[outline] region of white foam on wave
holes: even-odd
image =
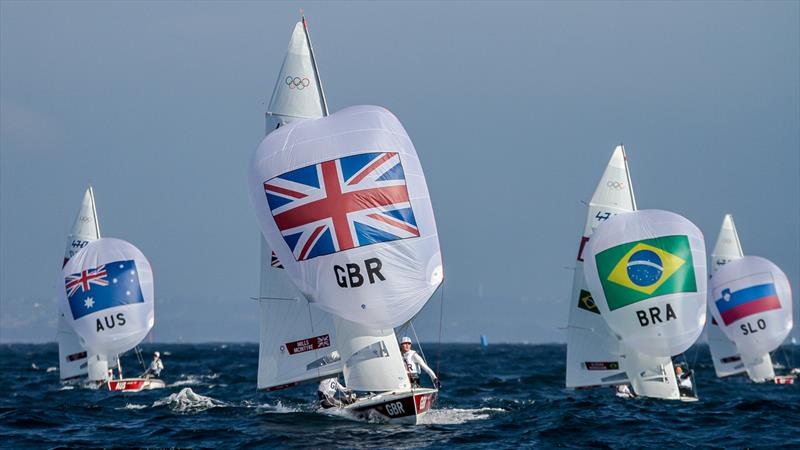
[[[304,412],[301,408],[285,405],[279,400],[275,404],[265,403],[258,403],[246,400],[241,403],[241,407],[257,409],[259,413],[279,413],[277,414],[291,413]]]
[[[71,385],[64,385],[59,389],[60,391],[71,390],[75,389],[75,386]]]
[[[147,405],[133,404],[127,404],[122,408],[116,408],[119,409],[125,409],[138,410],[142,409],[147,408]]]
[[[49,373],[54,372],[58,370],[56,367],[52,366],[46,369],[46,372]]]
[[[172,387],[198,385],[202,384],[206,380],[213,380],[218,378],[219,374],[216,373],[208,375],[193,375],[185,376],[183,373],[181,376],[186,378],[177,381],[168,385],[168,387]]]
[[[172,394],[162,399],[155,401],[152,406],[155,407],[166,405],[173,411],[181,413],[195,413],[204,411],[212,408],[228,406],[224,402],[205,396],[195,393],[192,389],[187,387],[182,389],[180,392]]]
[[[450,425],[462,424],[468,422],[488,419],[493,414],[506,412],[506,410],[501,408],[485,408],[471,409],[449,408],[433,409],[420,419],[420,424],[427,424]]]

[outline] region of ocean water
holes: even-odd
[[[0,448],[102,447],[345,448],[478,448],[561,447],[660,448],[710,447],[737,448],[800,447],[800,385],[751,384],[741,378],[716,380],[706,346],[690,349],[685,356],[695,369],[700,401],[693,403],[640,399],[626,400],[615,397],[609,388],[579,391],[564,390],[564,345],[492,345],[486,349],[466,344],[425,345],[429,362],[435,369],[438,361],[443,387],[438,402],[421,426],[401,426],[358,422],[316,411],[314,386],[309,385],[268,394],[256,390],[257,344],[179,344],[145,345],[147,358],[154,349],[164,353],[166,389],[126,394],[62,386],[58,380],[56,345],[0,345]],[[800,347],[783,347],[778,358],[800,363]],[[135,356],[128,355],[122,360],[130,375],[138,372]]]

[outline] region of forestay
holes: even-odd
[[[136,247],[122,240],[110,238],[101,238],[88,244],[67,262],[63,270],[60,304],[66,319],[81,339],[82,345],[91,352],[103,355],[117,355],[135,347],[147,334],[154,324],[153,300],[154,296],[152,270],[146,258]]]
[[[729,262],[719,269],[711,280],[711,286],[709,290],[709,305],[713,316],[726,336],[734,342],[743,359],[746,366],[757,366],[764,354],[777,349],[789,333],[793,325],[791,292],[788,278],[774,263],[761,257],[745,256]],[[759,374],[747,372],[756,381],[763,381]]]
[[[703,236],[700,230],[688,220],[674,213],[657,210],[643,210],[612,216],[596,229],[589,244],[589,251],[585,259],[587,283],[599,308],[609,327],[628,346],[646,355],[666,357],[682,353],[694,343],[702,331],[706,316],[706,289],[707,268]]]
[[[88,355],[86,351],[81,344],[79,338],[66,319],[64,310],[59,306],[58,311],[58,324],[57,339],[59,351],[59,361],[60,377],[62,381],[80,378],[88,373],[89,364],[97,360],[96,355]],[[62,267],[79,251],[90,242],[100,238],[100,232],[93,190],[91,186],[85,191],[80,208],[76,216],[70,232],[67,237],[66,246]],[[104,379],[106,367],[102,367],[93,372],[103,372]]]
[[[636,205],[628,168],[627,159],[623,146],[619,145],[615,149],[590,201],[588,208],[588,214],[578,251],[571,293],[568,325],[566,383],[567,388],[598,386],[625,383],[629,380],[621,369],[619,359],[619,342],[613,335],[602,317],[585,281],[583,256],[588,242],[595,228],[601,223],[616,213],[636,210]]]
[[[399,121],[385,108],[358,105],[323,118],[295,122],[279,128],[264,139],[252,158],[249,184],[251,197],[262,231],[292,280],[307,299],[326,311],[374,329],[388,329],[408,321],[421,309],[442,281],[443,273],[436,226],[424,175],[414,147]]]

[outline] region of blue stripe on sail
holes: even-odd
[[[382,211],[383,214],[390,216],[399,220],[410,224],[416,227],[417,226],[413,212],[414,211],[410,208],[404,208],[386,211]]]
[[[367,245],[375,243],[384,242],[400,239],[400,237],[375,228],[358,222],[354,222],[354,226],[360,245]]]
[[[729,301],[725,301],[724,298],[717,299],[715,302],[720,313],[721,313],[738,306],[761,298],[776,295],[774,284],[771,283],[765,284],[753,286],[737,291],[731,293]]]
[[[340,163],[344,180],[348,180],[356,173],[365,167],[371,162],[383,154],[383,153],[378,152],[376,153],[367,153],[344,157],[340,159]]]
[[[403,170],[402,166],[398,161],[398,164],[393,167],[388,171],[377,179],[383,181],[400,180],[404,180],[405,179]]]
[[[317,165],[311,165],[282,174],[278,177],[287,180],[318,188],[320,188],[319,177],[317,171]]]

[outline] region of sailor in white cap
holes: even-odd
[[[148,369],[145,374],[148,375],[152,374],[156,376],[156,377],[160,376],[160,372],[164,369],[163,363],[160,358],[160,354],[157,350],[154,354],[153,359]]]
[[[415,351],[411,349],[412,343],[410,337],[406,337],[401,338],[400,347],[401,351],[412,387],[420,387],[419,381],[420,375],[420,368],[422,368],[430,377],[434,386],[438,389],[440,385],[438,378],[432,369],[427,365],[422,357]]]

